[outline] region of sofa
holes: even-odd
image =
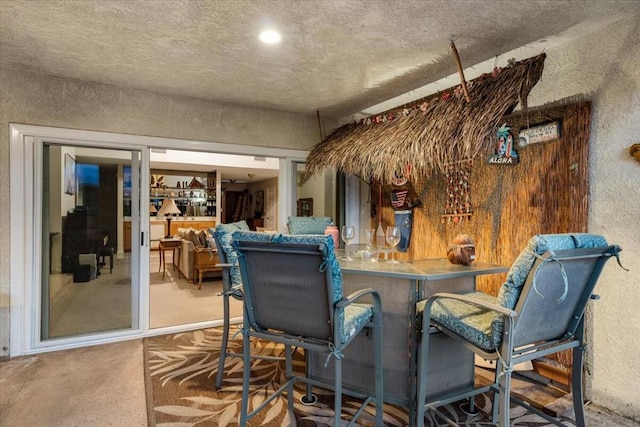
[[[180,262],[178,267],[182,275],[189,281],[195,281],[194,256],[195,249],[202,250],[209,250],[209,244],[210,236],[207,230],[198,230],[190,228],[179,228],[177,234],[182,240],[182,244]],[[205,277],[220,275],[220,272],[205,272]],[[211,250],[216,251],[215,247]]]

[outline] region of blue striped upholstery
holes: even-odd
[[[514,310],[524,285],[537,257],[548,251],[582,248],[607,247],[607,242],[602,236],[584,233],[582,234],[559,234],[537,235],[531,238],[526,247],[513,263],[506,280],[501,287],[497,298],[480,292],[472,292],[468,295]],[[492,351],[501,345],[504,322],[502,316],[465,302],[443,298],[437,300],[432,306],[431,319],[462,336],[484,350]],[[426,301],[420,301],[416,307],[419,313],[423,312]]]
[[[333,239],[327,235],[296,235],[260,233],[248,231],[234,231],[232,240],[243,241],[264,242],[319,245],[325,248],[323,252],[326,266],[331,272],[332,301],[335,304],[343,299],[342,275],[338,260],[335,255],[334,244]],[[341,325],[341,343],[345,343],[349,341],[351,337],[364,327],[370,320],[373,313],[373,306],[366,304],[361,304],[353,303],[338,312],[336,321]]]

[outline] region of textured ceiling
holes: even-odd
[[[540,52],[549,38],[571,39],[599,26],[640,12],[640,2],[635,0],[597,0],[421,1],[328,1],[199,1],[123,0],[29,1],[1,0],[0,5],[0,66],[156,91],[311,114],[318,110],[327,117],[341,118],[455,73],[456,69],[450,54],[450,40],[454,36],[464,67],[475,65],[528,44],[540,43]],[[260,43],[256,35],[267,25],[281,30],[283,39],[279,45],[269,46]]]

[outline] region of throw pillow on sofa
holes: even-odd
[[[203,246],[195,230],[191,228],[187,234],[187,240],[188,240],[194,244],[194,247],[199,248],[203,247]]]
[[[197,234],[198,239],[201,247],[208,247],[208,243],[209,237],[207,231],[203,230],[200,230]]]

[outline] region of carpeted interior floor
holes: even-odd
[[[144,339],[146,389],[149,426],[237,426],[239,417],[242,388],[242,360],[238,358],[227,358],[224,381],[219,391],[213,386],[218,368],[222,328],[212,328]],[[331,425],[333,420],[333,394],[314,387],[314,392],[319,398],[319,402],[311,407],[300,404],[298,399],[304,392],[303,385],[299,384],[295,391],[294,419],[290,419],[286,409],[286,398],[278,399],[249,422],[250,426],[320,426]],[[250,406],[257,405],[284,381],[284,361],[255,359],[252,363],[252,380]],[[490,420],[481,414],[491,412],[491,400],[480,395],[475,402],[482,412],[476,415],[467,415],[455,404],[444,406],[442,410],[461,425],[477,427],[491,425]],[[384,426],[407,426],[409,421],[408,411],[401,407],[385,404]],[[512,425],[525,426],[548,426],[547,421],[518,407],[512,409]],[[252,354],[282,356],[284,347],[263,341],[252,341]],[[345,397],[343,405],[343,419],[357,410],[359,401]],[[358,425],[372,426],[374,418],[374,408],[370,406],[358,421]],[[235,337],[232,329],[229,349],[237,353],[242,352],[242,340],[239,334]],[[296,353],[293,367],[301,373],[304,369],[303,354]],[[432,414],[427,414],[426,426],[439,426]],[[568,426],[575,425],[571,420],[563,420]]]

